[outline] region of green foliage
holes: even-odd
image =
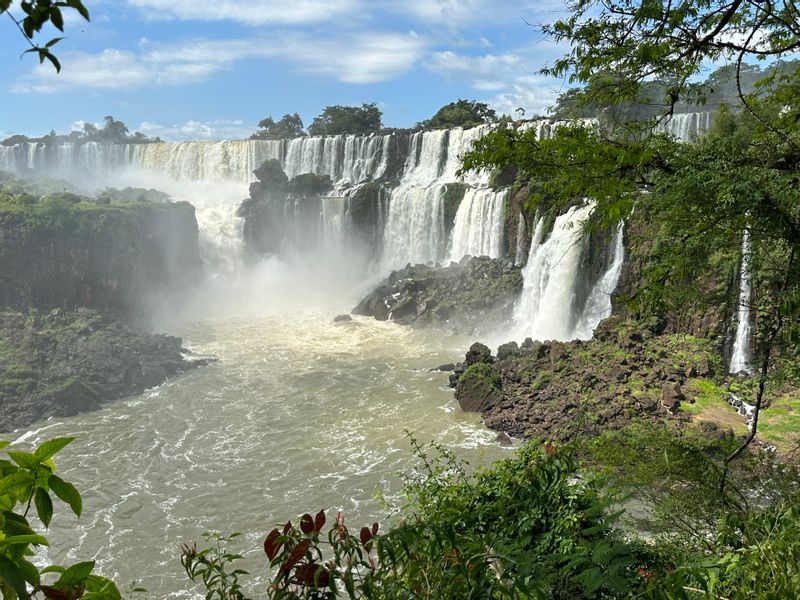
[[[301,118],[297,112],[291,115],[286,114],[276,123],[271,116],[261,120],[258,124],[258,130],[249,138],[256,140],[290,139],[303,136],[305,135],[304,126]]]
[[[158,137],[150,138],[137,131],[131,135],[127,126],[121,121],[117,120],[112,116],[105,116],[103,127],[98,127],[92,123],[84,123],[82,131],[73,131],[66,135],[58,135],[53,131],[48,135],[37,138],[33,138],[22,135],[13,135],[3,140],[0,144],[7,146],[28,142],[39,142],[49,145],[65,143],[83,144],[89,142],[124,144],[154,143],[162,141]]]
[[[436,129],[459,127],[468,128],[487,123],[496,122],[496,112],[485,103],[460,99],[442,107],[429,119],[418,123],[418,127]]]
[[[226,552],[223,547],[238,537],[239,533],[223,536],[217,533],[211,534],[206,533],[203,537],[213,545],[198,552],[196,545],[182,544],[181,562],[190,580],[194,582],[201,581],[207,590],[205,598],[209,600],[216,598],[220,600],[242,600],[246,598],[242,591],[238,581],[240,575],[247,575],[247,571],[233,568],[234,563],[242,556]]]
[[[28,517],[32,507],[44,528],[48,528],[54,514],[52,494],[67,505],[75,515],[80,516],[82,509],[81,497],[73,485],[57,476],[53,456],[75,439],[67,437],[45,441],[32,452],[8,450],[9,443],[0,441],[0,447],[10,460],[0,458],[0,590],[3,600],[21,600],[40,594],[45,598],[64,599],[120,600],[121,596],[115,584],[108,579],[92,574],[94,561],[82,562],[66,567],[54,565],[39,569],[30,560],[34,547],[50,545],[46,537],[35,532]],[[46,577],[51,572],[59,575],[55,582],[45,583]]]
[[[308,128],[309,135],[328,135],[370,133],[380,131],[382,114],[376,103],[365,103],[360,106],[327,106],[321,114],[316,117]]]
[[[25,16],[20,19],[16,18],[11,12],[13,0],[0,0],[0,15],[7,14],[22,34],[31,47],[22,54],[35,53],[38,57],[41,65],[47,59],[59,73],[61,67],[60,63],[51,50],[63,37],[52,38],[43,45],[34,44],[33,40],[46,24],[51,23],[57,30],[64,32],[64,17],[61,9],[74,10],[88,22],[90,19],[89,13],[81,0],[23,0],[18,4]]]
[[[481,362],[469,366],[461,375],[460,379],[464,380],[473,378],[487,381],[490,386],[498,390],[502,388],[502,380],[499,374],[498,374],[492,369],[491,365]]]

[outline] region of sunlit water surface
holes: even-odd
[[[407,470],[412,461],[406,429],[422,441],[437,440],[472,462],[486,462],[509,453],[493,443],[495,435],[481,426],[478,416],[461,413],[447,385],[447,373],[431,372],[430,367],[460,359],[471,340],[357,317],[352,322],[332,324],[335,312],[304,311],[294,315],[208,318],[171,327],[197,355],[216,357],[218,362],[191,372],[139,396],[111,404],[100,411],[58,421],[50,421],[15,434],[20,445],[66,434],[78,438],[58,456],[61,474],[76,485],[84,497],[84,516],[75,520],[61,505],[50,529],[51,550],[39,559],[60,563],[95,559],[101,573],[114,578],[123,589],[134,580],[147,589],[151,598],[195,598],[200,592],[187,581],[179,561],[180,544],[198,539],[204,531],[246,532],[235,549],[247,555],[246,566],[256,576],[247,590],[256,597],[265,584],[266,562],[259,548],[266,532],[276,523],[305,511],[343,511],[349,523],[360,526],[386,515],[375,495],[378,490],[389,499],[400,489],[399,471]]]

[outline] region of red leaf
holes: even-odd
[[[327,587],[329,579],[329,573],[322,566],[315,563],[309,563],[299,566],[295,571],[295,579],[297,583],[310,587],[321,588]]]
[[[264,543],[264,549],[270,561],[274,559],[283,543],[278,541],[278,539],[281,535],[277,529],[273,529],[268,535]]]
[[[300,520],[300,528],[303,533],[307,535],[314,531],[314,522],[310,514],[303,514]]]
[[[287,534],[290,530],[292,527],[291,521],[286,521],[288,522],[284,525],[283,532],[285,534]]]
[[[362,527],[360,531],[360,540],[362,545],[366,545],[369,540],[374,536],[368,527]]]
[[[321,531],[326,522],[326,518],[324,510],[320,510],[318,514],[316,515],[315,520],[315,531],[317,532]]]
[[[288,557],[280,568],[280,572],[287,572],[299,562],[305,555],[310,545],[311,540],[305,539],[292,549]]]
[[[373,535],[377,535],[377,534],[379,527],[378,523],[376,522],[374,522],[372,526],[372,533]]]

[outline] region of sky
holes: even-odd
[[[520,106],[528,117],[543,113],[567,84],[540,76],[537,71],[567,50],[542,37],[536,26],[564,16],[563,1],[463,0],[83,0],[92,17],[88,24],[75,11],[65,10],[65,34],[48,28],[36,39],[40,43],[61,35],[66,37],[52,48],[63,66],[60,74],[25,51],[27,43],[7,14],[0,21],[0,139],[12,134],[43,135],[52,129],[64,134],[86,122],[101,123],[108,114],[146,135],[172,140],[232,139],[248,137],[262,118],[298,112],[307,126],[327,106],[378,103],[386,127],[410,127],[434,114],[441,106],[461,98],[485,102],[499,112],[514,115]]]

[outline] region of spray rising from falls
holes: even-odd
[[[749,231],[745,229],[742,239],[742,256],[741,260],[737,318],[737,329],[729,369],[732,374],[742,372],[751,373],[752,369],[751,362],[751,311],[750,307],[752,290],[750,265],[751,249]]]

